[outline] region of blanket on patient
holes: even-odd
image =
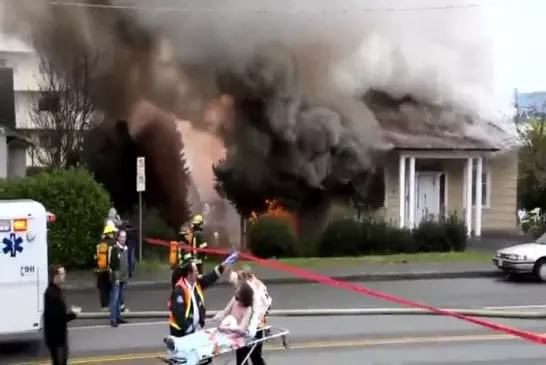
[[[183,337],[168,337],[173,340],[174,346],[174,350],[168,350],[168,358],[190,365],[197,365],[201,360],[231,351],[231,350],[246,346],[249,340],[245,333],[239,332],[222,332],[215,328],[202,330]]]

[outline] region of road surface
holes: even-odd
[[[368,288],[435,306],[446,308],[478,308],[504,306],[546,305],[546,286],[540,283],[524,282],[510,282],[499,279],[488,278],[483,279],[410,280],[406,281],[371,282],[360,283]],[[331,308],[396,307],[396,304],[340,289],[317,284],[289,284],[285,285],[270,285],[269,289],[274,302],[273,307],[277,309],[318,308]],[[170,289],[149,289],[128,287],[126,303],[132,311],[166,310],[166,303]],[[68,302],[82,307],[84,311],[99,311],[98,294],[94,291],[68,291],[67,296]],[[214,310],[223,308],[234,291],[228,287],[211,287],[206,294],[207,309]]]
[[[379,316],[375,317],[345,317],[337,318],[327,317],[305,318],[271,318],[271,324],[291,329],[290,339],[293,349],[286,353],[273,349],[271,364],[279,364],[287,360],[307,360],[317,364],[328,364],[325,359],[363,359],[372,359],[365,364],[472,364],[472,360],[481,365],[497,363],[509,365],[533,364],[540,359],[546,358],[546,346],[532,344],[451,318],[407,316]],[[101,325],[71,328],[71,351],[74,359],[80,358],[79,364],[93,363],[156,364],[156,357],[162,353],[161,341],[167,330],[167,323],[131,323],[117,328]],[[27,347],[0,355],[7,365],[31,362],[44,358],[44,350],[31,353]],[[534,332],[546,334],[546,322],[527,320],[499,320],[495,322]],[[279,346],[273,341],[269,346]]]
[[[357,343],[351,344],[341,344],[336,348],[315,347],[296,349],[285,351],[273,350],[265,353],[267,365],[303,364],[310,363],[317,365],[349,364],[384,365],[526,365],[543,365],[546,354],[546,348],[536,346],[515,341],[485,340],[487,341],[452,343],[448,342],[428,345],[424,348],[422,344],[365,346],[361,346]],[[87,364],[102,365],[156,365],[161,363],[154,354],[147,354],[141,358],[134,356],[105,358],[101,363],[101,358],[89,358]],[[76,362],[76,364],[84,364],[84,362]]]
[[[438,359],[442,359],[441,364],[494,364],[518,365],[533,364],[546,358],[546,346],[529,344],[453,318],[422,316],[375,316],[361,317],[271,318],[271,324],[291,329],[291,341],[296,349],[286,353],[272,352],[271,364],[281,364],[287,360],[302,361],[307,358],[314,363],[326,365],[328,359],[371,359],[370,364],[402,364],[399,359],[405,359],[404,364],[439,364]],[[544,285],[532,283],[514,283],[485,279],[409,281],[366,283],[367,287],[442,307],[461,307],[470,308],[528,306],[544,304]],[[155,364],[154,359],[162,349],[161,340],[167,330],[166,321],[132,322],[114,329],[106,325],[106,320],[95,321],[76,321],[71,324],[71,350],[74,358],[83,358],[79,363],[106,363],[106,359],[97,359],[96,356],[107,356],[119,363],[132,364]],[[377,307],[394,305],[335,288],[328,288],[321,285],[310,284],[306,285],[277,285],[270,288],[275,308]],[[134,310],[165,310],[166,290],[129,290],[127,304]],[[14,364],[44,358],[43,349],[34,351],[27,347],[14,348],[10,346],[11,351],[0,354],[2,364]],[[538,333],[546,333],[546,321],[534,320],[492,320],[506,325]],[[209,309],[218,309],[225,304],[232,291],[228,288],[217,287],[209,289],[206,300]],[[96,293],[70,292],[67,299],[88,311],[97,310]],[[317,358],[318,349],[327,352]],[[84,358],[94,357],[92,361]]]

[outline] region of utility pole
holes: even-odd
[[[519,122],[519,120],[520,110],[518,96],[518,90],[516,87],[514,90],[514,107],[515,109],[514,122],[517,126]]]
[[[142,196],[146,189],[145,163],[145,157],[139,156],[141,157],[137,157],[137,165],[136,170],[137,174],[136,179],[136,190],[138,194],[138,207],[139,215],[138,232],[139,253],[138,257],[140,262],[142,262],[143,256],[143,246],[142,248],[143,240],[143,207]]]

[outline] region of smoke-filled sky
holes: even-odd
[[[147,118],[136,118],[135,111],[142,102],[154,104],[210,135],[214,143],[204,143],[204,133],[196,134],[182,124],[183,140],[192,158],[191,169],[208,169],[220,139],[227,149],[228,167],[239,174],[246,188],[258,195],[291,193],[304,198],[308,190],[325,189],[345,184],[376,167],[393,144],[386,130],[415,143],[440,136],[481,144],[507,146],[514,140],[513,129],[499,117],[495,103],[495,21],[485,0],[347,0],[337,4],[329,0],[235,0],[220,2],[210,0],[188,1],[166,0],[79,0],[79,4],[102,3],[106,8],[90,9],[59,0],[54,6],[47,0],[7,0],[8,10],[4,28],[32,43],[62,70],[71,51],[100,52],[101,62],[93,88],[94,102],[109,115],[139,119],[139,124],[129,122],[129,131],[137,138]],[[114,9],[109,5],[135,5],[146,10],[133,11]],[[372,92],[382,92],[381,103],[375,98],[363,98]]]
[[[546,73],[544,69],[544,59],[546,59],[546,47],[543,40],[544,29],[543,22],[546,17],[546,2],[539,0],[497,0],[494,7],[489,7],[494,20],[496,55],[495,63],[497,67],[496,73],[497,89],[509,93],[515,88],[524,91],[541,91],[546,90]]]

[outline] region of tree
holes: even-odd
[[[520,135],[522,144],[519,157],[519,182],[518,187],[519,203],[521,207],[530,210],[536,207],[546,209],[546,122],[544,118],[531,120],[520,128]]]
[[[215,178],[215,189],[220,196],[230,202],[241,216],[247,218],[254,212],[260,212],[266,209],[266,198],[258,192],[255,192],[247,182],[245,177],[230,166],[227,160],[223,159],[213,166],[213,170]]]
[[[96,110],[89,96],[90,81],[93,69],[97,63],[97,57],[90,57],[86,55],[75,55],[69,63],[73,66],[64,70],[60,70],[43,55],[39,55],[39,91],[31,103],[29,117],[32,127],[30,131],[30,137],[35,141],[35,145],[31,150],[31,156],[35,164],[48,168],[64,169],[70,166],[78,166],[81,162],[81,152],[85,133],[88,131],[97,115]]]

